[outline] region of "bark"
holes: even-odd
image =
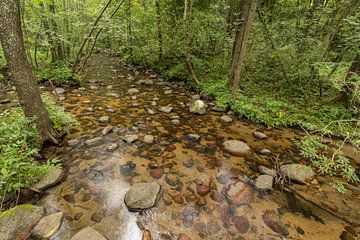
[[[257,0],[244,0],[243,2],[241,15],[242,23],[239,29],[236,33],[235,39],[233,47],[231,67],[229,83],[232,87],[231,97],[233,101],[235,101],[239,87],[239,84],[244,65],[248,40],[255,13],[256,10]]]
[[[41,143],[50,142],[55,144],[59,144],[58,135],[54,130],[47,111],[42,101],[38,87],[36,85],[35,79],[30,65],[27,59],[25,51],[22,32],[20,19],[19,2],[18,0],[0,0],[0,38],[3,48],[5,57],[8,63],[11,75],[11,79],[16,87],[20,104],[26,117],[30,117],[35,118],[35,121],[40,138]]]
[[[161,20],[161,12],[159,0],[155,0],[156,11],[157,23],[158,38],[159,50],[159,60],[162,60],[163,52],[163,39],[162,35]]]

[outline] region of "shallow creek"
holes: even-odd
[[[293,139],[301,137],[301,133],[291,129],[269,129],[229,115],[234,121],[225,124],[219,119],[224,113],[211,110],[211,101],[205,101],[210,104],[206,114],[202,115],[191,114],[186,104],[190,103],[194,94],[183,84],[175,82],[164,82],[158,77],[139,72],[134,68],[125,64],[121,60],[103,55],[98,55],[89,62],[82,85],[86,89],[66,88],[65,99],[60,103],[74,115],[81,125],[71,128],[66,140],[77,139],[79,143],[61,148],[48,148],[46,156],[63,159],[67,172],[66,180],[59,185],[48,190],[48,194],[39,201],[50,212],[63,211],[66,217],[60,231],[53,239],[69,239],[78,231],[87,226],[91,226],[110,240],[141,240],[145,231],[150,232],[153,239],[177,239],[184,233],[193,240],[200,239],[337,239],[349,224],[319,208],[310,206],[306,212],[301,208],[295,209],[294,205],[296,200],[284,191],[273,191],[269,193],[258,193],[250,183],[259,175],[258,166],[262,165],[272,167],[275,157],[260,155],[260,150],[265,148],[271,151],[273,156],[277,156],[280,164],[293,162],[306,163],[298,154],[292,143]],[[131,185],[138,182],[158,182],[162,189],[157,205],[152,209],[142,213],[133,213],[128,211],[123,200],[125,194]],[[252,149],[253,154],[247,158],[231,156],[222,150],[222,141],[232,139],[245,141]],[[244,189],[243,205],[232,205],[225,197],[228,186],[240,179],[249,184]],[[266,213],[271,213],[277,224],[286,226],[290,234],[284,238],[265,224]],[[136,134],[140,139],[130,144],[120,141],[124,134]],[[207,186],[212,192],[202,196],[197,193],[198,184]],[[257,130],[266,133],[268,137],[266,140],[257,140],[252,133]],[[102,137],[101,131],[108,125],[116,127],[115,131]],[[154,142],[150,144],[141,141],[145,135],[154,135]],[[159,107],[170,105],[174,109],[169,113],[160,112]],[[137,81],[146,79],[153,81],[154,85],[138,85]],[[187,138],[187,134],[199,134],[200,141],[192,141]],[[106,149],[113,143],[118,143],[120,147],[111,152]],[[140,93],[128,94],[129,88],[137,88]],[[109,121],[102,124],[98,119],[108,115]],[[97,138],[90,144],[85,144],[86,140]],[[173,121],[179,115],[179,124]],[[154,110],[155,114],[149,114],[148,109]]]

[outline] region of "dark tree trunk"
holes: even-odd
[[[30,65],[26,57],[21,27],[19,7],[19,0],[0,0],[0,38],[3,48],[5,56],[9,66],[12,81],[16,87],[20,103],[23,109],[25,116],[30,117],[34,117],[39,135],[41,139],[41,143],[48,142],[58,144],[58,135],[54,130],[47,111],[42,101],[38,87],[36,85],[35,79]]]
[[[248,40],[256,9],[257,0],[244,0],[242,6],[241,18],[242,22],[239,29],[236,33],[235,39],[233,47],[231,64],[229,84],[232,88],[231,96],[233,101],[236,99],[238,88],[239,90],[239,85],[241,74],[243,70],[244,66],[245,56]]]

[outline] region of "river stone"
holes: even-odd
[[[232,118],[226,115],[224,115],[220,118],[222,122],[226,123],[230,123],[234,120]]]
[[[110,133],[113,129],[115,127],[111,126],[108,126],[104,128],[101,133],[102,135],[106,135]]]
[[[201,100],[197,100],[190,104],[190,105],[189,109],[191,113],[204,114],[206,113],[207,105]]]
[[[41,219],[34,229],[32,233],[36,238],[43,239],[47,239],[54,235],[58,230],[62,224],[63,214],[62,212],[58,212],[47,216]]]
[[[148,144],[152,144],[154,141],[154,137],[151,135],[145,135],[143,139],[143,142]]]
[[[174,173],[170,173],[166,175],[165,178],[166,183],[167,183],[171,186],[176,186],[179,182],[180,178],[178,174]]]
[[[102,141],[103,138],[101,137],[96,137],[91,139],[90,139],[85,142],[86,145],[93,145],[97,144]]]
[[[54,88],[56,89],[52,92],[59,95],[59,94],[63,94],[67,91],[65,89],[61,88]]]
[[[130,95],[134,94],[139,93],[139,90],[135,88],[130,88],[129,90],[128,88],[128,92],[127,90],[128,94],[132,94]]]
[[[161,112],[167,113],[170,113],[173,109],[173,107],[169,106],[164,106],[159,109]]]
[[[283,175],[288,177],[293,180],[297,181],[301,183],[305,183],[305,181],[310,179],[314,177],[316,175],[315,174],[311,168],[311,167],[299,164],[288,164],[280,166],[280,173]]]
[[[258,139],[263,140],[267,138],[267,135],[266,134],[261,132],[256,131],[254,132],[253,133],[254,137]]]
[[[42,207],[31,205],[19,205],[11,209],[0,213],[0,240],[20,240],[27,239],[31,231],[44,214],[44,208]]]
[[[260,154],[265,155],[270,155],[271,154],[271,150],[265,148],[260,150]]]
[[[229,185],[229,187],[226,193],[226,197],[229,201],[231,203],[235,205],[249,204],[252,201],[254,193],[253,189],[248,184],[241,181],[237,182]]]
[[[232,218],[232,222],[237,230],[241,233],[244,234],[248,231],[250,227],[250,223],[248,219],[246,217],[240,216],[235,216]]]
[[[112,143],[107,147],[107,151],[109,152],[113,152],[114,151],[119,147],[118,143]]]
[[[128,208],[133,211],[137,211],[146,210],[153,207],[156,203],[157,197],[160,192],[160,185],[157,183],[135,183],[137,184],[132,185],[128,191],[125,196],[125,203]]]
[[[277,174],[275,169],[271,169],[264,166],[259,166],[259,170],[262,174],[267,175],[271,175],[269,176],[275,177]]]
[[[223,143],[224,150],[235,156],[239,156],[241,157],[249,155],[250,151],[250,147],[244,142],[236,140],[228,140]]]
[[[123,141],[128,142],[126,143],[130,144],[134,142],[139,139],[138,135],[134,134],[130,135],[126,135],[122,137]]]
[[[272,189],[273,181],[273,177],[269,175],[261,175],[256,179],[255,184],[255,185],[258,189],[263,190],[270,190]]]
[[[80,231],[71,238],[71,240],[108,240],[104,237],[98,232],[92,228],[90,227],[86,227]]]
[[[110,116],[104,116],[99,118],[99,122],[104,123],[108,122],[110,118],[108,117]]]
[[[188,134],[187,137],[190,141],[192,141],[196,142],[200,140],[200,135],[196,134]]]
[[[268,210],[262,215],[262,218],[265,224],[274,231],[284,236],[290,235],[289,234],[289,232],[285,226],[285,225],[281,220],[279,215],[274,212],[276,211]]]
[[[164,93],[166,95],[170,94],[174,91],[170,90],[165,90]]]
[[[41,180],[34,185],[33,188],[38,190],[41,191],[42,191],[56,184],[60,179],[62,175],[62,169],[60,168],[51,167],[47,175]]]

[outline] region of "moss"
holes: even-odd
[[[22,204],[24,205],[19,205],[15,207],[5,211],[1,212],[0,213],[0,220],[5,217],[8,216],[12,215],[16,210],[21,208],[21,209],[31,212],[35,211],[36,207],[30,204]]]

